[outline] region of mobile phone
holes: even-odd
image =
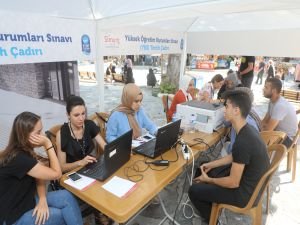
[[[75,172],[68,175],[68,177],[73,181],[77,181],[82,178],[81,177],[81,176]]]
[[[151,137],[146,135],[142,137],[145,138],[143,139],[149,140],[153,138]]]

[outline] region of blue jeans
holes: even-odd
[[[71,193],[66,190],[58,190],[60,191],[47,192],[47,201],[49,209],[50,214],[44,225],[82,225],[83,222],[80,209],[76,200]],[[16,225],[34,225],[35,223],[36,216],[32,217],[33,209],[28,211],[13,224]]]

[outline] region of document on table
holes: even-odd
[[[156,137],[154,136],[149,133],[148,133],[144,135],[139,137],[136,139],[132,140],[132,147],[134,148],[140,146],[140,145],[145,143],[149,141],[154,138]]]
[[[137,185],[137,183],[131,181],[115,176],[105,184],[102,186],[104,189],[120,198],[124,198],[125,197],[134,190],[136,189]]]
[[[83,175],[78,175],[82,178],[76,181],[71,180],[70,178],[64,181],[67,184],[79,190],[84,190],[96,182],[96,180]]]

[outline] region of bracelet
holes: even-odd
[[[54,149],[54,146],[53,145],[51,146],[50,147],[45,150],[48,151],[52,148]]]

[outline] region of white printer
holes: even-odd
[[[215,104],[204,102],[197,100],[189,101],[177,105],[176,112],[176,118],[181,119],[181,123],[183,127],[188,125],[192,122],[195,129],[207,133],[213,133],[213,130],[218,128],[223,125],[224,117],[224,104]]]

